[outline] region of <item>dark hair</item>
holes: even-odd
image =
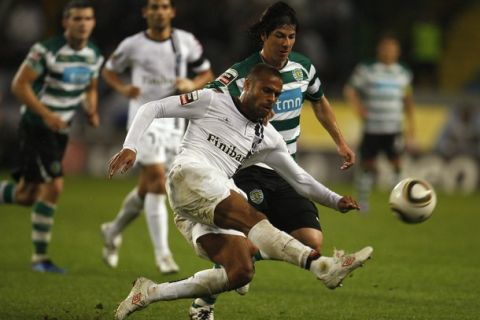
[[[148,6],[150,0],[142,0],[142,7],[145,8]],[[173,9],[174,8],[176,7],[175,2],[175,0],[170,0],[170,5]]]
[[[260,75],[265,74],[269,75],[274,76],[282,80],[282,77],[280,72],[274,67],[270,65],[263,63],[261,63],[257,64],[252,68],[246,78],[252,81],[255,81]]]
[[[295,10],[283,1],[280,1],[275,3],[266,9],[262,14],[259,20],[249,28],[248,32],[251,39],[258,44],[262,44],[261,35],[264,34],[267,36],[277,28],[286,25],[294,25],[297,33],[299,30],[299,22],[296,16]]]
[[[76,8],[93,8],[93,5],[91,1],[87,0],[70,0],[65,6],[63,10],[63,18],[68,18],[70,14],[70,10]]]
[[[390,31],[386,31],[382,33],[378,36],[377,45],[386,40],[393,40],[399,42],[399,38],[394,32]]]

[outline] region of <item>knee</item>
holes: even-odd
[[[15,195],[15,203],[20,204],[18,205],[30,206],[36,201],[38,194],[39,190],[37,186],[29,185],[31,186],[18,187],[20,185],[17,185],[17,190],[16,188]]]
[[[253,278],[254,274],[254,270],[253,265],[251,262],[249,265],[239,266],[227,272],[229,283],[230,289],[235,289],[243,286],[251,282]]]

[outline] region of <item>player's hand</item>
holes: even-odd
[[[120,91],[121,94],[128,98],[137,98],[140,94],[140,88],[129,84],[124,86],[123,86],[121,90]]]
[[[67,123],[60,118],[57,114],[51,112],[46,116],[43,117],[43,120],[49,129],[55,132],[59,132],[58,131],[67,127]]]
[[[98,112],[91,112],[93,113],[88,113],[86,114],[87,118],[88,121],[91,126],[95,128],[98,128],[100,124],[100,118],[98,114]]]
[[[108,178],[111,179],[119,170],[121,174],[125,173],[132,167],[134,163],[136,158],[136,154],[133,150],[129,149],[123,149],[116,154],[109,160],[108,165]]]
[[[176,86],[177,90],[181,93],[187,93],[195,90],[196,89],[195,85],[193,81],[187,78],[180,78],[176,80]]]
[[[356,160],[356,156],[355,153],[351,150],[349,146],[345,144],[341,144],[343,145],[338,146],[338,152],[343,159],[344,161],[340,168],[341,170],[345,170],[353,166]]]
[[[340,212],[345,213],[351,210],[358,210],[360,209],[358,204],[357,201],[350,196],[343,196],[339,201],[337,205]]]

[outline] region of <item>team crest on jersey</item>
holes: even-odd
[[[292,72],[294,79],[298,81],[302,81],[303,79],[303,74],[302,69],[298,68],[297,68],[292,71]]]
[[[238,77],[238,73],[236,70],[232,69],[228,69],[228,70],[224,72],[221,76],[219,76],[217,80],[226,86],[230,84],[234,79]]]
[[[264,199],[264,195],[262,190],[260,189],[254,189],[249,193],[249,197],[252,202],[256,204],[258,204],[262,203]]]
[[[195,101],[198,100],[198,91],[195,91],[180,95],[180,101],[182,106],[186,105]]]

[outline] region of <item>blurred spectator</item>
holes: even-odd
[[[480,111],[477,105],[470,101],[462,101],[452,109],[446,122],[439,136],[434,150],[446,158],[450,158],[459,155],[470,155],[480,159]]]

